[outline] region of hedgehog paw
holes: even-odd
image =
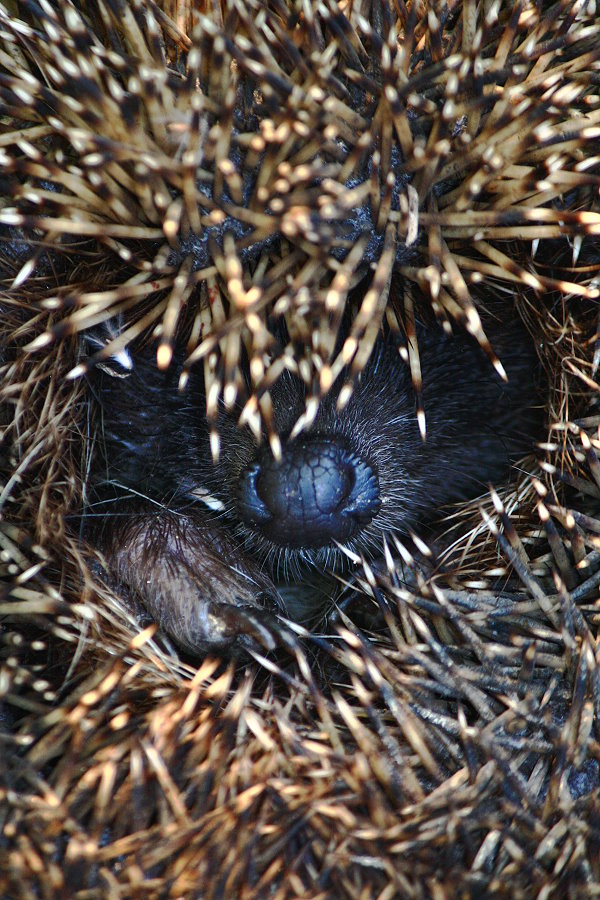
[[[271,650],[277,643],[277,613],[282,611],[283,604],[273,583],[236,548],[231,540],[207,518],[183,512],[145,507],[107,520],[96,544],[103,554],[107,572],[137,600],[164,631],[183,649],[195,655],[215,650],[231,652],[258,645]]]

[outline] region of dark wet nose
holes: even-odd
[[[243,521],[279,545],[299,548],[314,548],[324,546],[335,541],[344,542],[371,521],[381,506],[378,479],[371,467],[336,439],[315,438],[298,439],[284,447],[281,461],[277,462],[266,448],[259,455],[257,460],[239,477],[237,502],[239,512]]]

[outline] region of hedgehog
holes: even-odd
[[[0,536],[3,573],[0,727],[6,763],[0,778],[0,886],[8,897],[70,893],[164,896],[432,896],[502,894],[558,896],[592,893],[598,880],[598,439],[597,391],[599,34],[594,4],[420,4],[180,3],[160,3],[59,1],[0,6],[2,145],[2,474]],[[168,538],[164,514],[186,532],[184,546],[225,598],[207,630],[193,634],[176,585],[170,603],[153,602],[152,528],[162,553]],[[398,447],[388,431],[400,415],[414,451],[426,459],[427,480],[388,474],[405,494],[386,519],[384,466],[369,442],[351,443],[366,421],[382,454]],[[282,583],[292,580],[313,591],[305,565],[334,571],[323,588],[336,614],[315,624],[294,613]],[[292,507],[286,485],[308,467],[309,494],[317,467],[329,470],[343,502]],[[462,486],[452,485],[450,447],[457,447]]]

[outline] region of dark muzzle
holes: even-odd
[[[339,440],[316,437],[299,439],[284,446],[281,461],[277,462],[266,447],[261,450],[256,460],[240,477],[238,484],[237,503],[240,516],[245,523],[279,545],[297,548],[318,548],[337,541],[343,543],[362,529],[376,515],[381,505],[378,480],[371,467]]]

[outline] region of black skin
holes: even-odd
[[[89,379],[100,422],[86,523],[87,538],[102,551],[110,578],[145,610],[184,650],[196,655],[215,649],[232,652],[258,641],[269,646],[270,623],[284,610],[277,584],[302,580],[308,566],[340,572],[347,562],[335,539],[373,559],[381,558],[383,533],[405,534],[439,517],[441,505],[479,495],[508,475],[510,462],[529,449],[540,425],[537,401],[539,366],[531,339],[509,309],[508,321],[485,320],[486,332],[507,373],[508,383],[502,381],[473,339],[461,332],[448,337],[436,323],[418,329],[428,439],[423,443],[417,425],[414,394],[409,369],[398,353],[398,339],[381,336],[345,410],[336,409],[342,378],[324,399],[313,426],[297,440],[303,441],[302,460],[314,443],[321,455],[330,443],[338,447],[353,479],[357,460],[367,474],[368,508],[327,538],[328,518],[318,531],[313,522],[254,522],[240,502],[241,486],[258,459],[269,473],[261,483],[286,498],[285,470],[276,467],[264,443],[258,450],[250,431],[238,428],[235,415],[220,416],[221,457],[215,466],[210,456],[201,373],[194,372],[184,392],[177,391],[181,362],[177,358],[167,373],[158,372],[152,350],[138,353],[131,373],[94,370]],[[284,454],[298,454],[298,445],[285,440],[306,405],[302,385],[286,375],[272,389],[275,429],[282,438]],[[203,492],[218,502],[219,509],[210,509],[200,496]]]

